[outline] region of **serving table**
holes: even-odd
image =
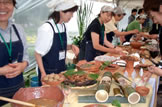
[[[140,103],[132,105],[127,103],[121,103],[121,107],[156,107],[157,101],[157,92],[159,84],[159,76],[153,74],[148,83],[146,86],[149,87],[150,91],[148,95],[146,97],[146,102],[144,103]],[[64,107],[81,107],[92,104],[93,103],[78,103],[78,96],[85,96],[92,95],[94,96],[96,91],[94,86],[94,88],[90,89],[82,89],[78,90],[80,89],[75,90],[75,89],[73,90],[72,88],[71,92],[65,100],[65,103],[66,103],[66,101],[68,97],[69,104],[68,104],[64,104]],[[113,83],[111,87],[110,94],[108,95],[113,96],[113,88],[117,87],[119,87],[114,84]],[[126,67],[121,67],[114,72],[120,72],[121,74],[125,73],[123,72],[125,68]],[[114,107],[110,104],[112,103],[101,103],[99,104],[105,105],[109,107]],[[146,59],[145,64],[153,64],[148,60]],[[11,105],[9,104],[5,105],[2,107],[11,107]],[[158,61],[161,59],[157,57],[155,60]],[[101,74],[105,72],[106,71],[100,71]],[[95,103],[98,104],[100,103]]]

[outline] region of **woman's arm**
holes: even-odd
[[[116,36],[120,37],[121,36],[125,36],[131,34],[135,34],[139,32],[137,29],[136,29],[129,31],[125,32],[121,32],[117,30],[113,31],[114,32]]]
[[[37,63],[41,73],[41,77],[47,76],[46,75],[46,74],[43,64],[42,57],[39,53],[35,52],[35,56],[36,60]]]
[[[104,52],[117,53],[119,52],[113,48],[112,49],[113,46],[113,44],[111,48],[108,48],[103,46],[99,44],[99,35],[97,33],[93,32],[91,32],[92,43],[94,48],[94,49]]]
[[[67,50],[72,50],[74,53],[76,57],[79,53],[79,48],[75,45],[67,45]]]

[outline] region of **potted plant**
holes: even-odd
[[[89,24],[91,20],[90,17],[92,12],[93,4],[91,1],[90,3],[84,2],[81,0],[81,4],[79,8],[78,7],[77,16],[77,22],[79,34],[78,36],[72,36],[74,37],[71,36],[73,43],[74,44],[78,46],[79,46],[80,43],[83,38],[83,35]]]

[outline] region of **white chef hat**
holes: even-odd
[[[77,5],[74,1],[75,0],[52,0],[47,3],[47,7],[51,8],[51,10],[56,11],[62,11],[67,10],[74,7],[74,6],[78,6]]]

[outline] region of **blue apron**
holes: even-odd
[[[63,47],[62,47],[59,35],[59,33],[56,33],[53,26],[50,22],[46,22],[50,24],[52,28],[54,33],[53,38],[53,43],[50,50],[46,55],[42,57],[43,64],[46,74],[50,74],[53,73],[57,74],[61,72],[66,70],[65,60],[66,58],[67,41],[66,28],[64,33],[63,31],[61,34],[61,35],[63,42]],[[65,51],[65,59],[59,60],[59,52],[62,52],[60,51]],[[42,85],[41,82],[41,74],[39,69],[38,68],[39,74],[38,72],[39,79],[39,83],[40,87]],[[65,29],[65,24],[64,27]]]
[[[85,52],[85,59],[88,61],[90,61],[94,60],[95,57],[98,56],[105,54],[105,52],[102,52],[95,49],[93,47],[92,41],[86,41]],[[104,30],[105,29],[101,28],[105,26],[101,26],[100,30],[101,30],[99,38],[99,44],[103,46],[104,44]],[[85,37],[86,39],[86,34]]]
[[[0,96],[9,97],[7,98],[12,98],[16,91],[17,91],[22,87],[24,87],[24,82],[22,72],[21,74],[14,78],[9,79],[4,76],[0,76]],[[19,40],[18,41],[12,42],[12,62],[16,61],[17,60],[18,62],[22,62],[23,54],[23,50],[24,50],[22,42],[18,32],[15,25],[12,25],[13,28]],[[0,67],[2,67],[8,64],[9,64],[9,55],[6,47],[4,43],[0,42]],[[0,106],[1,106],[7,102],[0,101]],[[8,45],[10,44],[8,43],[7,43]]]

